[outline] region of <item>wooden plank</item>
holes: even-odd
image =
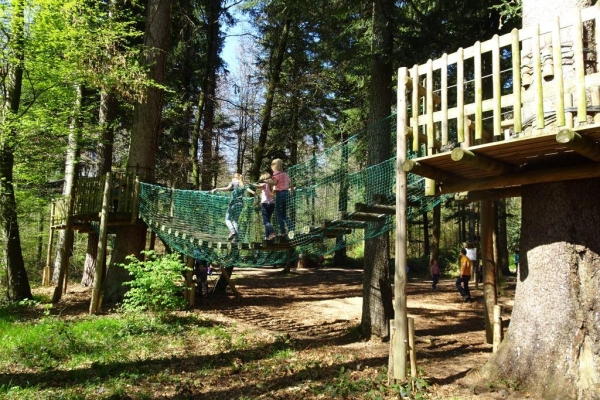
[[[492,41],[492,69],[493,91],[493,98],[494,102],[493,111],[493,135],[497,137],[501,136],[502,132],[500,123],[502,119],[501,110],[501,77],[500,54],[499,39],[498,35],[494,35]]]
[[[433,114],[434,110],[433,95],[433,65],[431,59],[427,62],[426,86],[427,90],[426,103],[427,125],[427,140],[426,144],[427,151],[429,155],[433,154],[434,138],[435,140],[434,131],[434,127]]]
[[[482,170],[494,175],[499,175],[516,171],[514,166],[506,164],[499,161],[465,149],[459,148],[452,149],[451,157],[454,161],[466,163],[471,167]]]
[[[411,72],[411,77],[413,84],[412,93],[411,110],[412,116],[411,123],[412,133],[413,131],[412,150],[413,152],[417,152],[419,149],[419,128],[418,124],[419,110],[419,99],[418,88],[419,84],[418,73],[418,66],[414,65]]]
[[[473,180],[465,180],[454,183],[445,184],[440,187],[440,193],[442,194],[499,188],[510,186],[536,184],[561,181],[581,179],[596,178],[600,177],[600,163],[591,163],[593,164],[580,165],[567,167],[523,172],[496,177]]]
[[[445,146],[448,142],[448,86],[447,82],[448,76],[448,70],[447,55],[445,52],[442,56],[442,65],[440,70],[441,76],[441,118],[441,144]],[[436,149],[439,151],[439,148]]]
[[[594,142],[569,129],[562,129],[556,136],[556,141],[564,145],[591,160],[598,162],[600,162],[600,144]]]
[[[584,61],[583,38],[583,29],[580,12],[576,10],[573,26],[573,41],[574,61],[576,85],[576,98],[575,100],[577,108],[577,121],[581,123],[587,120],[586,88],[585,83],[585,68]]]
[[[562,49],[560,33],[560,18],[557,16],[554,21],[554,24],[552,32],[553,54],[554,76],[556,94],[555,95],[556,124],[560,127],[565,125],[564,83],[563,80],[562,57]]]
[[[451,174],[439,169],[437,169],[428,165],[419,163],[414,160],[406,160],[402,165],[402,170],[405,172],[411,172],[424,177],[439,181],[447,182],[457,180],[458,178]]]
[[[532,59],[533,79],[535,95],[536,128],[541,130],[545,127],[545,123],[543,101],[543,85],[541,71],[540,42],[539,24],[536,24],[534,36],[532,39]]]
[[[520,133],[522,130],[521,101],[521,93],[522,89],[521,84],[521,66],[520,62],[521,58],[520,51],[520,44],[518,35],[518,31],[515,27],[511,33],[512,68],[513,82],[513,97],[514,97],[512,105],[513,109],[514,129],[515,133]]]
[[[454,201],[468,203],[485,200],[493,200],[505,198],[521,197],[521,186],[516,186],[500,189],[485,190],[475,191],[469,191],[465,192],[455,193],[454,197]]]
[[[483,99],[482,72],[481,42],[477,41],[474,47],[475,52],[474,59],[474,67],[475,101],[476,106],[475,117],[475,139],[481,140],[483,132],[482,130],[483,126],[483,111],[481,106]]]
[[[457,63],[457,81],[456,85],[457,89],[457,113],[456,117],[457,121],[457,132],[458,142],[461,143],[465,142],[464,129],[465,112],[464,107],[464,68],[463,49],[459,48],[456,54],[458,58]]]

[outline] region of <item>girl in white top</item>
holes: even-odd
[[[257,188],[261,189],[261,211],[263,223],[265,227],[265,239],[268,240],[273,239],[275,236],[274,230],[271,224],[271,217],[275,209],[275,202],[273,192],[272,192],[270,183],[272,182],[270,173],[263,173],[259,179],[259,183],[254,185]]]

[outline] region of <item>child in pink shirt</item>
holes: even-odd
[[[289,201],[291,182],[287,173],[283,171],[283,161],[280,159],[274,159],[271,164],[271,169],[273,170],[273,174],[272,178],[274,183],[275,201],[275,208],[279,225],[279,231],[282,236],[286,236],[286,224],[289,231],[293,231],[293,226],[287,214],[287,205]]]

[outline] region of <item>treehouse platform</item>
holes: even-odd
[[[399,69],[398,100],[398,149],[406,149],[411,156],[406,158],[403,151],[398,151],[399,169],[427,178],[424,194],[431,196],[455,193],[456,198],[469,201],[520,196],[521,185],[576,179],[600,177],[600,58],[597,53],[600,34],[598,22],[600,9],[596,6],[567,15],[548,19],[548,23],[519,30],[482,42],[423,64]]]

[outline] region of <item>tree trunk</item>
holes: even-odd
[[[279,84],[281,71],[287,44],[287,40],[290,28],[289,8],[286,7],[283,21],[282,32],[275,55],[273,63],[270,67],[269,81],[267,91],[265,103],[262,114],[262,122],[257,145],[256,143],[254,158],[249,177],[250,181],[257,181],[259,177],[265,151],[274,98],[276,89]]]
[[[17,214],[17,207],[13,182],[14,154],[14,147],[17,135],[14,127],[12,126],[19,110],[22,86],[24,51],[24,1],[17,0],[13,3],[10,38],[8,49],[12,64],[7,66],[9,74],[7,84],[4,88],[5,106],[2,112],[0,131],[0,225],[2,236],[4,265],[6,265],[8,289],[8,300],[15,301],[26,299],[33,299],[23,259]]]
[[[210,0],[208,6],[208,24],[207,28],[208,46],[208,58],[206,68],[206,73],[203,84],[203,89],[201,95],[203,99],[203,128],[201,133],[202,151],[202,163],[201,186],[201,190],[208,190],[212,188],[212,178],[215,174],[218,163],[216,163],[213,154],[214,124],[216,100],[216,75],[219,64],[219,51],[221,47],[220,28],[219,17],[221,13],[221,0]]]
[[[489,379],[505,379],[518,382],[523,389],[550,399],[595,399],[600,391],[600,326],[598,322],[600,303],[598,292],[600,285],[600,236],[596,233],[600,222],[598,210],[598,199],[600,195],[600,179],[562,182],[524,187],[522,194],[522,232],[520,248],[521,260],[510,327],[499,350],[486,365],[485,371]]]
[[[367,165],[376,165],[390,158],[391,134],[388,120],[383,120],[390,114],[393,96],[392,85],[393,70],[391,61],[393,44],[392,23],[388,18],[393,14],[394,3],[389,0],[384,0],[372,3],[373,11],[373,34],[371,72],[369,125],[376,127],[368,137]],[[390,250],[389,235],[385,234],[365,240],[364,262],[363,305],[361,323],[362,330],[369,337],[375,336],[388,341],[390,337],[389,320],[394,317],[385,311],[393,310],[392,303],[391,290],[386,290],[391,284],[389,261]],[[367,201],[371,201],[372,197],[375,193],[368,191],[370,186],[367,181]],[[376,224],[370,223],[365,231],[366,236],[371,229],[377,229]]]
[[[496,227],[497,237],[497,244],[496,248],[497,254],[497,269],[505,276],[511,275],[509,267],[508,245],[507,234],[507,228],[506,199],[501,199],[496,202],[496,213],[497,223]]]
[[[153,180],[164,93],[161,88],[149,87],[143,101],[135,106],[129,155],[128,172],[138,171],[142,180]],[[160,84],[164,83],[166,72],[166,61],[170,32],[170,21],[173,0],[148,0],[146,15],[146,25],[144,43],[148,50],[146,64],[152,66],[149,72],[149,78]],[[120,264],[125,262],[125,256],[132,255],[139,257],[145,246],[146,240],[146,226],[134,225],[120,228],[116,233],[115,246],[103,288],[105,302],[110,303],[122,300],[127,288],[122,284],[129,278],[129,274]]]
[[[81,285],[85,287],[90,287],[93,285],[93,281],[97,265],[96,261],[97,261],[98,246],[99,238],[97,234],[93,232],[88,234],[86,257],[84,265],[84,269],[81,281]]]
[[[115,126],[117,115],[118,102],[113,93],[102,92],[100,97],[99,124],[101,133],[101,137],[97,147],[98,161],[97,170],[99,176],[104,176],[112,170],[113,149]],[[89,233],[88,238],[86,255],[81,283],[83,286],[92,287],[97,261],[97,256],[99,236],[94,233]]]
[[[433,210],[432,233],[431,247],[430,254],[430,260],[439,260],[439,246],[440,242],[441,220],[441,204],[437,204]]]

